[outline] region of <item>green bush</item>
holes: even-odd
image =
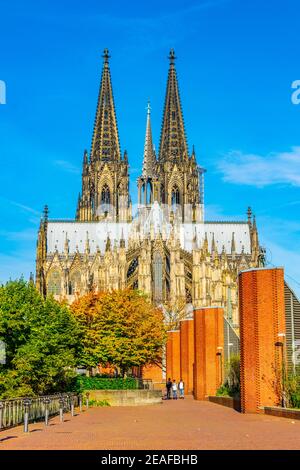
[[[77,376],[73,382],[72,391],[81,392],[88,390],[117,390],[138,389],[138,381],[134,378],[117,378],[97,377]]]
[[[106,400],[97,400],[91,399],[93,400],[89,400],[89,406],[92,407],[107,407],[111,406],[109,402]]]
[[[229,360],[227,364],[225,364],[225,379],[223,383],[217,391],[216,396],[229,396],[235,398],[240,398],[240,359],[239,355],[232,355]]]
[[[287,406],[293,408],[300,408],[300,372],[298,369],[296,373],[290,373],[287,378],[285,384],[285,389],[287,402]]]
[[[232,395],[230,395],[231,391],[229,387],[227,386],[229,385],[222,384],[219,388],[216,393],[216,396],[223,396],[227,397]]]

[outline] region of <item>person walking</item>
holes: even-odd
[[[184,383],[182,379],[183,378],[181,378],[178,384],[179,393],[179,397],[180,399],[184,399]]]
[[[167,395],[167,399],[171,399],[171,392],[172,386],[172,382],[170,378],[169,377],[166,383]]]
[[[172,385],[172,391],[173,399],[177,400],[177,393],[178,387],[175,379],[174,378]]]

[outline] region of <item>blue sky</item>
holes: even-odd
[[[7,105],[0,105],[0,281],[34,271],[36,234],[42,209],[45,203],[49,204],[51,218],[74,218],[78,192],[81,186],[80,175],[83,150],[90,147],[95,110],[102,64],[101,51],[107,46],[111,53],[111,70],[122,151],[127,149],[131,169],[131,193],[136,200],[136,180],[141,167],[145,128],[147,99],[151,99],[153,136],[158,147],[168,66],[167,56],[170,48],[174,47],[178,58],[176,62],[189,147],[195,146],[198,163],[207,169],[205,194],[207,219],[245,219],[246,206],[251,205],[257,217],[261,244],[266,247],[268,260],[275,265],[285,266],[288,282],[300,294],[300,107],[291,103],[291,83],[300,78],[299,55],[300,6],[296,0],[262,2],[257,0],[227,0],[127,2],[80,1],[15,1],[11,3],[0,0],[0,79],[5,81],[7,89]]]

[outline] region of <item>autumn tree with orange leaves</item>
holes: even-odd
[[[125,289],[127,290],[98,293],[91,292],[79,298],[72,304],[71,309],[79,325],[81,331],[82,345],[79,359],[80,365],[90,369],[100,364],[104,365],[108,363],[120,368],[123,375],[130,367],[150,364],[161,360],[163,345],[166,339],[166,331],[164,326],[162,310],[154,307],[144,294],[136,290]]]

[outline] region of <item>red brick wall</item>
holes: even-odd
[[[285,342],[284,338],[277,337],[279,333],[285,333],[284,288],[284,273],[282,267],[272,269],[257,269],[241,272],[239,276],[239,301],[240,323],[241,357],[241,402],[242,412],[260,412],[260,406],[273,406],[280,403],[280,394],[279,390],[281,378],[282,355],[283,349],[274,344],[279,341]]]
[[[194,322],[192,318],[188,320],[182,320],[180,323],[180,375],[185,384],[185,393],[193,393],[193,375],[194,353]]]
[[[153,383],[159,383],[163,381],[162,370],[162,364],[161,366],[154,364],[150,364],[148,365],[143,367],[142,370],[142,375],[143,379],[148,379],[152,380]]]
[[[221,379],[223,364],[223,349],[218,351],[218,347],[224,347],[224,337],[223,308],[211,307],[209,308],[202,308],[194,310],[194,389],[194,397],[198,400],[203,400],[210,395],[215,395],[217,389],[221,384]],[[221,356],[216,354],[221,351]]]
[[[177,383],[180,379],[180,330],[169,331],[168,334],[166,349],[166,379],[171,378],[171,380],[175,379]]]

